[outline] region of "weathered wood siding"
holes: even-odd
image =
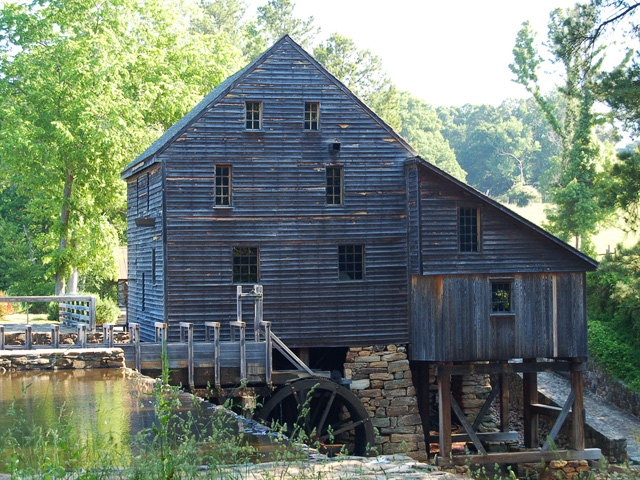
[[[127,217],[129,286],[128,291],[128,322],[141,322],[141,336],[146,340],[152,340],[154,336],[153,322],[164,320],[164,255],[162,225],[162,172],[161,165],[155,165],[128,178],[128,188]],[[155,248],[155,283],[153,269],[154,263],[152,256]]]
[[[446,361],[507,360],[513,358],[554,358],[584,356],[588,354],[586,334],[586,305],[584,295],[585,278],[583,272],[575,273],[562,272],[558,273],[524,273],[497,275],[476,274],[466,275],[414,275],[411,279],[411,356],[412,360]],[[491,314],[491,278],[512,278],[512,292],[513,314]]]
[[[409,165],[407,170],[417,169],[418,181],[419,206],[416,210],[420,218],[420,228],[416,230],[411,223],[409,244],[413,247],[419,241],[420,251],[411,251],[411,258],[419,254],[419,262],[411,262],[411,274],[486,273],[580,271],[592,269],[585,261],[532,229],[512,218],[478,197],[470,194],[451,182],[419,165]],[[458,252],[458,207],[478,207],[480,217],[480,250],[476,252]]]
[[[404,162],[412,154],[364,109],[302,55],[287,41],[159,155],[166,168],[167,308],[170,335],[177,335],[177,322],[188,321],[201,325],[205,320],[226,322],[235,318],[235,286],[232,282],[232,247],[237,246],[259,246],[259,282],[265,286],[264,318],[273,323],[273,331],[293,347],[349,346],[408,342],[407,216]],[[361,281],[338,281],[338,245],[364,244],[365,256],[365,278]],[[231,164],[232,206],[226,209],[214,206],[214,164]],[[325,166],[342,165],[344,178],[344,205],[325,205]],[[262,101],[262,131],[245,131],[245,101]],[[303,131],[304,101],[320,103],[320,131]],[[339,140],[342,150],[336,154],[329,153],[329,143]],[[203,336],[203,327],[195,327],[195,338]]]

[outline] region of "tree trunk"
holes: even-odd
[[[67,169],[62,201],[61,216],[61,229],[58,252],[61,253],[67,248],[69,236],[69,224],[70,212],[67,204],[71,197],[74,178]],[[67,265],[59,264],[57,267],[55,275],[55,295],[65,295],[65,277],[64,272]]]
[[[75,267],[74,266],[70,277],[68,282],[68,286],[67,293],[72,294],[77,294],[78,292],[78,281],[79,277],[77,268]]]

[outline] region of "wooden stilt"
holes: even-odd
[[[447,374],[438,375],[439,420],[439,438],[440,456],[447,459],[451,453],[451,376]]]
[[[510,392],[509,385],[509,374],[500,374],[498,378],[500,383],[500,427],[502,432],[509,432],[509,414],[510,416],[509,401]]]
[[[524,441],[525,447],[530,448],[539,447],[539,439],[538,414],[534,412],[531,406],[538,403],[537,372],[525,372],[523,375],[523,406],[524,428]]]
[[[574,397],[572,424],[572,437],[573,445],[575,450],[585,450],[584,429],[585,414],[584,407],[584,398],[583,374],[582,369],[571,371],[571,386]]]

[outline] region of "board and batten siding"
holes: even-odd
[[[586,304],[584,294],[585,272],[559,272],[555,273],[523,273],[496,275],[477,274],[463,275],[415,275],[411,277],[411,317],[410,328],[412,360],[433,361],[470,361],[507,360],[515,358],[553,358],[584,357],[588,356],[586,313]],[[491,280],[509,278],[512,283],[512,313],[491,313]]]
[[[259,247],[259,281],[264,287],[264,319],[273,323],[272,331],[293,347],[350,346],[408,342],[408,294],[405,160],[413,155],[390,132],[286,40],[255,69],[246,75],[189,128],[158,155],[166,170],[167,317],[170,336],[177,335],[177,322],[187,321],[196,324],[195,337],[202,338],[204,321],[223,321],[223,336],[228,334],[227,322],[236,318],[236,285],[232,283],[232,250],[235,245]],[[364,245],[365,277],[360,281],[338,281],[338,245]],[[214,206],[215,164],[231,165],[231,207]],[[326,205],[326,166],[338,165],[343,168],[344,188],[343,205]],[[262,101],[262,130],[245,131],[245,101]],[[320,131],[303,131],[304,101],[320,103]],[[340,153],[330,153],[329,145],[336,140],[341,143]]]
[[[129,280],[127,321],[141,323],[141,336],[145,341],[153,340],[155,335],[153,322],[164,321],[164,256],[162,228],[162,166],[156,164],[128,178],[127,199],[128,269]],[[152,256],[155,249],[155,276],[153,270],[154,262]]]

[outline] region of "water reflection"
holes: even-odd
[[[157,395],[153,395],[154,388],[152,381],[126,376],[123,371],[115,369],[95,369],[91,370],[75,370],[11,372],[0,375],[0,413],[0,432],[11,432],[11,439],[0,439],[0,443],[12,441],[16,444],[36,444],[38,440],[31,438],[16,438],[21,436],[50,435],[50,426],[55,425],[56,436],[70,436],[66,440],[55,438],[47,441],[76,444],[78,439],[82,439],[88,452],[97,452],[113,460],[114,465],[126,465],[131,457],[145,447],[145,442],[153,442],[154,434],[161,426],[158,416]],[[259,451],[269,451],[274,442],[262,426],[244,420],[206,402],[200,402],[186,394],[179,394],[175,399],[167,427],[171,432],[172,439],[182,442],[192,439],[207,439],[214,449],[224,438],[235,437],[235,445],[247,444]]]

